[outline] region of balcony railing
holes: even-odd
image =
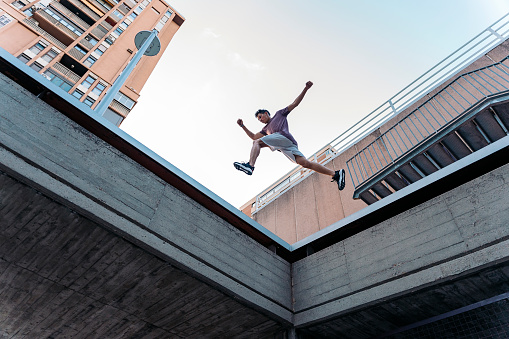
[[[399,92],[329,143],[324,147],[330,147],[335,150],[335,156],[340,154],[352,146],[399,113],[403,111],[414,103],[424,95],[444,82],[449,78],[474,61],[506,40],[509,36],[509,13],[508,13],[472,39],[451,54]],[[284,176],[273,185],[274,186],[289,179],[292,172]],[[293,180],[292,186],[304,179],[300,178],[297,180]],[[259,200],[264,193],[261,193],[254,199]],[[260,209],[256,208],[253,213]],[[328,159],[321,163],[329,161]],[[272,200],[277,197],[275,195]]]
[[[130,113],[130,110],[126,107],[117,101],[116,100],[112,100],[110,107],[114,109],[116,112],[125,117]]]
[[[358,197],[365,190],[369,189],[374,183],[378,183],[385,175],[385,170],[400,162],[403,157],[407,158],[420,150],[420,146],[433,136],[438,135],[452,123],[458,120],[480,102],[492,96],[509,91],[509,56],[500,62],[460,75],[449,84],[404,117],[347,161],[347,167],[356,190],[354,197]]]
[[[53,65],[52,69],[56,70],[68,80],[74,84],[80,81],[81,77],[62,64],[57,62]]]
[[[43,29],[39,27],[37,22],[34,19],[30,18],[26,18],[28,19],[24,19],[21,21],[34,31],[38,33],[46,39],[62,50],[64,50],[68,47],[66,45],[60,41]]]

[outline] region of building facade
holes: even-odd
[[[18,0],[1,0],[0,5],[0,46],[31,68],[85,104],[94,109],[136,53],[134,38],[138,32],[157,30],[161,45],[161,52],[152,57],[144,56],[127,79],[103,116],[114,124],[119,126],[135,105],[143,87],[169,43],[185,19],[163,0],[44,0],[40,1]]]

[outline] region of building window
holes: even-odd
[[[5,26],[14,20],[13,19],[10,15],[9,15],[5,13],[1,13],[0,16],[0,28],[4,27]]]
[[[102,0],[98,0],[96,1],[109,11],[110,10],[112,9],[111,5]]]
[[[171,11],[167,11],[161,20],[162,21],[165,23],[168,21],[172,14],[172,12]]]
[[[155,28],[159,33],[160,31],[164,26],[169,19],[171,17],[172,13],[171,11],[167,11],[165,14],[158,23]]]
[[[119,37],[123,32],[123,30],[119,27],[115,29],[115,34],[116,32]]]
[[[100,96],[101,94],[104,90],[106,86],[103,83],[99,82],[92,91],[92,93],[97,94],[95,95]]]
[[[23,2],[25,1],[18,0],[13,2],[12,1],[12,5],[15,7],[19,9],[21,9],[27,5],[28,3]]]
[[[58,54],[58,52],[52,49],[47,52],[47,53],[42,56],[42,59],[48,62],[52,61]]]
[[[90,35],[88,35],[85,37],[85,41],[86,40],[94,46],[98,43],[98,41]]]
[[[118,26],[124,30],[126,30],[128,26],[128,25],[125,21],[123,22]]]
[[[107,49],[107,47],[103,45],[99,45],[99,46],[95,51],[95,53],[99,55],[100,56],[102,56]]]
[[[123,14],[120,11],[116,10],[113,12],[113,16],[119,20],[120,20],[123,18]]]
[[[43,67],[43,66],[36,62],[35,62],[31,64],[30,67],[31,68],[35,70],[37,72],[39,72]]]
[[[31,7],[27,9],[22,12],[28,17],[32,16],[33,14],[33,9],[34,11],[33,7]]]
[[[26,64],[27,63],[32,59],[25,54],[23,53],[21,54],[17,57],[20,61],[21,61]]]
[[[96,81],[96,78],[93,77],[89,75],[82,83],[81,85],[88,89],[89,88],[90,88],[92,84]]]
[[[30,51],[36,55],[40,53],[41,51],[45,49],[47,45],[40,41],[33,46],[29,48]]]
[[[84,93],[81,91],[77,89],[71,94],[78,99],[81,99],[83,97]]]
[[[125,95],[120,92],[118,92],[115,96],[115,100],[122,104],[124,106],[128,108],[128,109],[132,109],[135,103],[134,101]]]
[[[90,56],[84,61],[84,65],[90,68],[97,60],[97,59],[92,56]]]
[[[87,106],[92,107],[92,106],[95,102],[95,100],[91,98],[88,95],[83,102],[83,104],[84,102]]]
[[[44,74],[48,80],[49,80],[53,83],[67,92],[73,87],[73,85],[63,79],[58,75],[50,71],[46,71]]]
[[[134,20],[138,15],[134,12],[132,12],[128,17],[132,20],[130,21],[134,21]]]

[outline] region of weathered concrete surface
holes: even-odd
[[[174,186],[171,181],[153,172],[0,75],[0,248],[0,332],[4,336],[53,337],[244,337],[261,338],[296,334],[291,326],[297,326],[296,336],[366,338],[509,291],[509,233],[506,226],[509,164],[434,198],[346,239],[329,246],[292,265]],[[317,226],[300,224],[299,229],[306,232]],[[327,183],[315,180],[311,184],[321,187]],[[325,212],[331,215],[340,213],[332,209]],[[322,221],[309,215],[309,220]]]
[[[252,309],[263,312],[281,326],[290,324],[292,318],[291,309],[290,264],[169,184],[125,155],[1,75],[0,84],[0,170],[23,183],[34,188],[96,224],[124,237],[153,256],[190,274],[206,285],[227,294]],[[21,227],[23,222],[16,217],[9,223]],[[133,268],[122,274],[135,275],[139,268]],[[20,266],[18,261],[6,261],[11,265]],[[224,314],[232,311],[225,307]],[[10,196],[3,196],[6,203]],[[35,230],[27,229],[26,234]],[[2,223],[1,228],[9,226]]]
[[[345,319],[355,319],[366,315],[367,310],[382,306],[386,309],[384,314],[378,314],[379,329],[372,325],[371,336],[402,326],[406,321],[398,316],[397,309],[404,310],[409,314],[421,314],[421,319],[476,302],[509,291],[509,227],[509,164],[489,173],[407,211],[293,264],[295,326],[305,328],[313,328],[313,324],[336,318],[331,322],[345,323]],[[369,327],[358,324],[356,333],[348,334],[348,327],[343,327],[340,333],[347,337],[358,338]],[[435,299],[429,297],[434,294],[440,293],[444,296],[438,304],[434,305]],[[402,295],[413,296],[412,302],[402,299]],[[437,292],[443,285],[448,292]],[[403,301],[394,303],[391,311],[391,302],[398,299]],[[316,331],[325,331],[317,325]],[[429,309],[422,313],[422,307]]]
[[[282,325],[172,265],[168,261],[152,254],[18,181],[0,172],[0,337],[13,338],[151,338],[270,337],[283,330]]]

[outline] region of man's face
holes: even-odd
[[[266,124],[269,122],[270,118],[269,114],[266,112],[262,113],[261,113],[257,115],[258,122],[259,121],[263,123]]]

